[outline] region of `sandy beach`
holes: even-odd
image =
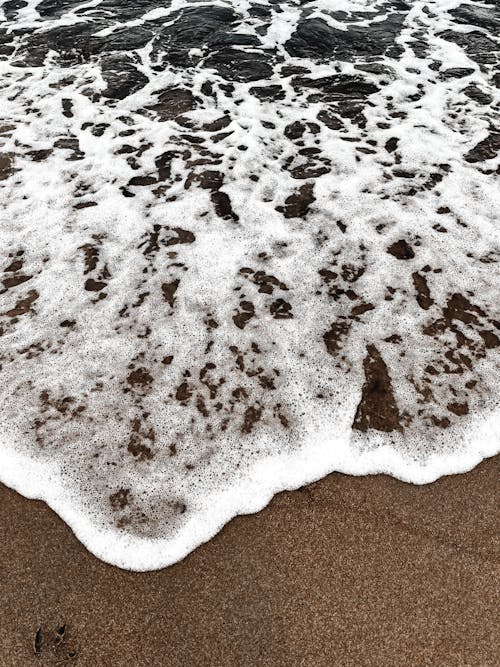
[[[498,466],[500,459],[500,189],[500,0],[184,0],[0,0],[0,667],[499,667],[499,595]]]
[[[494,667],[500,660],[496,614],[498,607],[498,525],[496,520],[498,457],[486,461],[467,474],[443,478],[430,485],[412,486],[386,476],[352,477],[334,474],[300,491],[280,494],[259,514],[235,518],[223,531],[180,563],[162,571],[140,574],[120,570],[99,561],[83,548],[65,524],[44,503],[28,500],[3,486],[1,492],[0,663],[5,667],[68,664],[97,667],[153,666],[377,666]]]

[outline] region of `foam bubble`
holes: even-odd
[[[259,511],[279,490],[296,488],[336,470],[351,474],[387,473],[413,483],[427,483],[444,474],[463,472],[498,451],[499,308],[498,157],[498,10],[492,3],[351,1],[333,2],[153,2],[124,7],[109,0],[88,2],[30,0],[20,9],[0,2],[5,19],[0,34],[2,116],[0,120],[1,238],[0,341],[2,482],[53,507],[94,554],[111,563],[140,571],[171,565],[212,536],[236,514]]]

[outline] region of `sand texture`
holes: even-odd
[[[63,522],[43,503],[27,500],[3,486],[0,491],[0,664],[4,667],[28,667],[32,665],[74,664],[86,667],[194,667],[389,666],[492,667],[500,663],[496,614],[498,606],[498,525],[496,520],[498,457],[486,461],[467,474],[443,478],[428,486],[411,486],[386,476],[356,478],[335,474],[298,492],[279,494],[262,513],[233,519],[213,540],[170,569],[142,574],[127,572],[102,563],[86,551]]]

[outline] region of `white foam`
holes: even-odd
[[[182,7],[232,6],[241,18],[237,34],[258,36],[260,48],[238,47],[251,55],[263,49],[309,70],[303,83],[281,75],[279,57],[269,80],[234,83],[231,91],[207,59],[211,54],[201,43],[190,51],[191,66],[158,70],[152,40],[133,54],[150,82],[121,101],[100,97],[106,85],[97,60],[63,68],[53,54],[42,67],[16,67],[16,54],[0,63],[2,109],[0,150],[12,163],[12,173],[1,182],[0,260],[5,289],[0,291],[0,377],[2,462],[0,480],[27,496],[46,500],[96,556],[122,567],[145,571],[170,565],[213,536],[233,515],[259,511],[277,491],[296,488],[336,471],[357,475],[383,472],[417,484],[467,470],[499,450],[498,360],[498,262],[500,258],[498,156],[476,164],[464,158],[489,132],[500,95],[491,82],[491,67],[479,65],[462,48],[440,36],[445,29],[463,30],[447,12],[460,2],[414,2],[398,39],[402,57],[378,56],[387,69],[378,74],[355,68],[362,58],[327,63],[288,55],[287,46],[303,11],[299,3],[271,5],[267,32],[251,12],[252,2],[173,3],[125,21],[114,15],[95,33],[112,37],[118,27],[174,20]],[[397,415],[392,430],[351,428],[370,379],[370,363],[390,375]],[[321,17],[334,28],[368,27],[373,2],[309,2],[309,20]],[[337,100],[306,81],[333,75],[360,76],[379,91],[348,99],[366,118],[337,111]],[[85,22],[101,13],[98,1],[51,18],[39,15],[34,1],[8,27],[46,29]],[[161,122],[154,110],[160,92],[169,87],[186,88],[196,97],[196,108]],[[294,218],[289,197],[310,185],[314,198]],[[473,70],[465,78],[446,77],[428,66],[432,61]],[[277,99],[258,99],[252,88],[280,84],[284,94]],[[417,58],[412,47],[416,31],[425,30],[428,54]],[[387,248],[405,239],[414,256],[399,260]],[[462,89],[475,83],[493,102],[469,99]],[[339,119],[338,130],[321,121],[325,110]],[[391,11],[389,5],[379,2],[379,22]],[[226,113],[231,123],[210,127]],[[351,13],[346,23],[330,11]],[[292,123],[301,123],[302,136],[295,136]],[[220,178],[220,187],[199,185]]]

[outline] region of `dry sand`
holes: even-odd
[[[63,664],[96,667],[286,666],[392,666],[483,667],[500,665],[499,636],[495,612],[498,608],[498,526],[496,518],[499,457],[487,461],[468,474],[444,478],[428,486],[412,486],[385,476],[355,478],[335,474],[300,491],[280,494],[260,514],[234,519],[218,536],[175,566],[159,572],[139,574],[123,571],[102,563],[85,550],[62,521],[43,503],[26,500],[7,488],[0,487],[0,633],[0,661],[1,667]],[[41,655],[34,656],[35,634],[41,626],[36,646]]]

